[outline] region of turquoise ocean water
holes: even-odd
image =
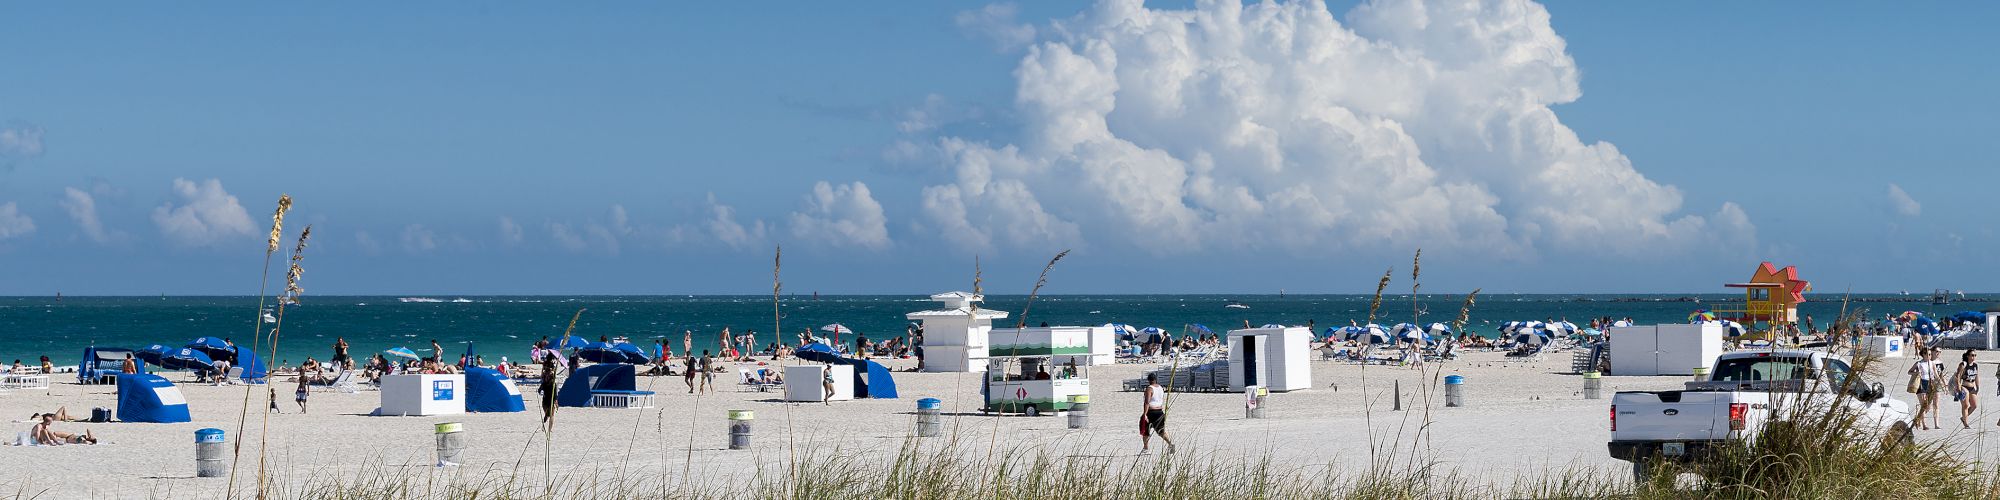
[[[505,354],[519,361],[533,340],[560,335],[576,309],[586,308],[576,332],[587,338],[626,336],[638,343],[663,336],[672,338],[677,353],[682,331],[693,330],[697,349],[717,348],[716,336],[725,325],[739,334],[747,328],[758,331],[761,344],[772,341],[773,313],[770,296],[432,296],[425,302],[404,302],[401,297],[309,296],[303,305],[287,309],[278,359],[296,364],[307,356],[328,359],[335,337],[345,337],[357,355],[406,346],[428,355],[430,339],[437,339],[453,357],[470,341],[490,363]],[[87,345],[139,348],[154,343],[178,346],[200,336],[221,336],[246,345],[258,315],[254,297],[55,297],[0,297],[0,363],[49,356],[60,364],[74,363]],[[1029,324],[1096,325],[1115,322],[1179,331],[1187,324],[1203,324],[1219,332],[1249,324],[1317,324],[1319,329],[1367,319],[1370,297],[1359,295],[1099,295],[1041,297],[1033,304]],[[1472,331],[1491,337],[1503,321],[1565,319],[1582,324],[1597,316],[1631,317],[1642,323],[1682,323],[1691,312],[1741,295],[1482,295],[1471,314]],[[801,330],[839,322],[875,340],[903,333],[904,314],[936,306],[922,295],[889,296],[785,296],[779,308],[787,342]],[[1853,305],[1878,315],[1916,309],[1939,317],[1985,305],[1976,299],[1934,308],[1923,297],[1870,295]],[[1458,314],[1463,295],[1420,295],[1421,323],[1449,322]],[[1408,295],[1385,297],[1379,324],[1410,322],[1413,307]],[[1839,314],[1839,297],[1821,295],[1802,309],[1823,324]],[[1026,296],[990,296],[986,306],[1020,315]],[[1224,307],[1232,300],[1249,309]]]

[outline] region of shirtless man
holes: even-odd
[[[37,443],[48,446],[57,446],[67,444],[97,444],[98,440],[87,430],[81,435],[56,431],[51,427],[57,418],[55,414],[43,414],[41,421],[31,432],[31,436]]]

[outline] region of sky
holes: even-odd
[[[1049,258],[1068,248],[1044,291],[1048,293],[1367,293],[1386,269],[1405,281],[1418,248],[1425,292],[1706,293],[1746,278],[1760,260],[1795,266],[1822,291],[1991,290],[2000,267],[1989,186],[2000,186],[1992,116],[2000,116],[1993,4],[1815,2],[1675,3],[1486,1],[1407,2],[924,2],[856,9],[849,5],[607,2],[586,5],[349,3],[304,5],[27,2],[0,6],[0,273],[0,295],[256,294],[276,198],[291,195],[283,248],[314,227],[302,264],[306,294],[768,294],[776,247],[787,292],[918,294],[970,287],[977,268],[989,293],[1026,293]]]

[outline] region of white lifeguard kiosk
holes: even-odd
[[[983,299],[983,295],[959,291],[931,294],[930,299],[941,303],[942,308],[906,314],[907,319],[920,322],[923,329],[923,372],[947,372],[978,373],[986,370],[989,353],[989,336],[993,320],[1009,317],[1007,312],[976,307]]]
[[[1309,389],[1311,382],[1309,358],[1311,331],[1302,327],[1272,327],[1230,330],[1227,334],[1229,353],[1228,374],[1230,390],[1241,392],[1248,386],[1262,386],[1274,392]]]

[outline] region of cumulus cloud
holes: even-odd
[[[805,210],[790,214],[790,230],[795,238],[809,242],[839,247],[857,247],[880,250],[892,244],[886,226],[887,220],[882,207],[872,196],[868,187],[860,182],[836,186],[821,180],[805,197]]]
[[[999,145],[961,137],[935,137],[917,154],[903,147],[888,156],[946,164],[944,180],[924,188],[921,202],[927,222],[960,246],[1130,245],[1156,252],[1195,252],[1221,247],[1286,249],[1452,247],[1509,256],[1530,255],[1543,248],[1583,247],[1627,255],[1649,255],[1712,241],[1721,232],[1755,237],[1747,217],[1732,203],[1708,217],[1683,212],[1681,191],[1646,178],[1613,144],[1583,142],[1550,108],[1580,98],[1579,71],[1540,5],[1521,0],[1362,3],[1341,22],[1321,3],[1199,2],[1194,10],[1149,9],[1136,0],[1106,0],[1089,11],[1035,32],[1045,38],[1028,48],[1015,70],[1015,114],[1023,124],[1019,141]]]
[[[402,229],[400,236],[401,244],[406,252],[413,254],[429,253],[439,248],[439,237],[436,232],[420,224],[409,224]]]
[[[177,178],[173,182],[173,193],[179,204],[171,201],[154,209],[151,218],[165,238],[181,246],[200,246],[213,244],[231,237],[260,235],[250,218],[235,196],[228,194],[217,178],[198,182]]]
[[[512,245],[517,245],[522,243],[525,239],[524,229],[510,217],[503,216],[499,218],[499,231],[501,239],[505,244]]]
[[[0,240],[7,240],[25,236],[34,232],[36,228],[32,218],[20,212],[15,202],[8,202],[0,205]]]
[[[1921,204],[1897,184],[1892,183],[1888,185],[1887,199],[1891,207],[1900,215],[1914,217],[1921,214]]]
[[[765,223],[761,220],[753,220],[748,224],[737,222],[734,208],[718,201],[713,193],[707,195],[706,204],[707,218],[702,226],[706,230],[705,237],[711,240],[733,248],[746,248],[759,245],[765,240],[767,231]]]
[[[356,231],[354,235],[355,244],[364,254],[373,256],[381,254],[383,249],[382,243],[370,233],[364,230],[362,231]]]
[[[43,153],[43,128],[27,125],[13,125],[5,127],[0,127],[0,162],[37,157]]]
[[[977,9],[960,12],[955,17],[955,24],[967,35],[985,39],[993,43],[998,50],[1009,51],[1022,47],[1034,42],[1037,29],[1032,25],[1017,22],[1018,6],[1012,3],[996,3]]]
[[[101,244],[110,241],[111,237],[104,227],[98,214],[95,198],[91,193],[72,187],[65,187],[65,197],[58,203],[75,222],[84,236],[94,242]]]

